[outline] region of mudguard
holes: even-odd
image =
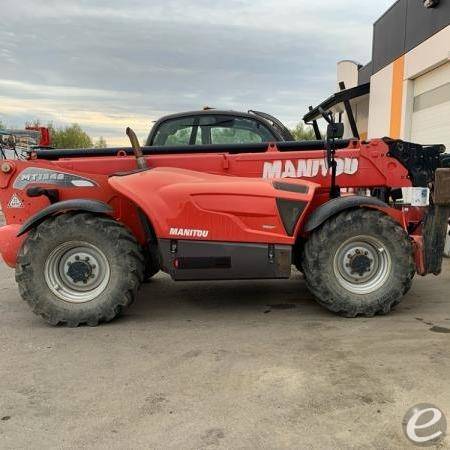
[[[59,213],[70,211],[90,212],[100,214],[110,214],[113,212],[112,208],[105,203],[97,200],[81,199],[73,199],[55,203],[43,209],[31,217],[22,225],[17,234],[17,238],[21,236],[37,226],[49,217]]]
[[[366,206],[370,206],[378,208],[389,208],[389,205],[379,199],[372,197],[361,196],[351,195],[353,196],[340,197],[329,201],[317,208],[309,217],[304,227],[304,231],[308,233],[313,231],[330,218],[343,211],[348,209]]]
[[[4,261],[9,267],[14,268],[16,265],[17,255],[20,249],[25,238],[25,236],[17,237],[17,234],[20,228],[20,224],[13,224],[0,227],[0,254]]]

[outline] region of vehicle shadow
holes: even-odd
[[[324,317],[333,315],[317,304],[308,289],[302,275],[296,272],[290,280],[262,280],[174,282],[166,275],[161,273],[156,276],[148,283],[143,285],[136,301],[127,311],[121,320],[135,319],[139,315],[144,321],[146,316],[164,318],[188,317],[204,316],[209,313],[233,316],[238,315],[268,314],[272,312],[286,310],[308,311],[314,315],[318,314]]]

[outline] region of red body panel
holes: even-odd
[[[159,238],[184,238],[215,241],[294,244],[295,236],[287,236],[276,205],[276,198],[281,198],[310,203],[318,185],[302,180],[291,180],[292,184],[300,184],[308,187],[308,192],[304,194],[276,190],[271,182],[248,178],[226,177],[179,169],[156,168],[152,170],[123,177],[113,177],[108,180],[114,189],[130,199],[147,214]],[[177,233],[179,229],[201,231],[190,236],[183,236]]]
[[[280,152],[272,143],[266,152],[230,154],[226,153],[203,153],[159,154],[145,157],[150,167],[175,167],[216,174],[256,178],[283,178],[292,177],[305,179],[319,184],[325,189],[330,186],[330,178],[325,164],[325,150],[286,151]],[[411,187],[407,171],[396,159],[387,156],[388,146],[381,140],[373,140],[367,143],[351,141],[348,148],[335,151],[338,164],[338,184],[346,188],[383,187]],[[115,157],[103,157],[69,158],[47,162],[59,167],[83,173],[91,173],[109,175],[119,172],[133,170],[136,166],[134,157],[124,155]]]
[[[78,199],[82,198],[99,200],[112,206],[114,218],[127,226],[142,244],[146,241],[136,205],[146,212],[160,238],[175,238],[171,229],[182,229],[208,231],[207,235],[199,233],[183,238],[239,242],[294,244],[296,235],[301,234],[301,226],[312,210],[329,199],[330,175],[325,163],[325,152],[321,150],[280,152],[271,143],[266,152],[233,154],[221,153],[158,154],[146,157],[149,167],[157,170],[119,177],[110,177],[115,173],[136,169],[135,158],[127,156],[74,158],[53,161],[35,160],[5,162],[0,173],[0,202],[8,224],[16,227],[50,204],[45,196],[29,198],[25,192],[28,187],[39,186],[58,190],[60,200]],[[396,159],[387,156],[388,147],[382,140],[375,140],[368,143],[350,142],[349,147],[335,152],[338,163],[338,184],[344,188],[411,187],[407,171]],[[284,229],[276,204],[276,197],[307,202],[307,207],[297,225],[294,236],[289,236]],[[9,265],[13,265],[22,240],[14,238],[11,227],[0,232],[0,250]],[[260,178],[300,178],[309,188],[308,194],[304,194],[275,190],[271,181]],[[406,228],[411,221],[419,221],[425,210],[415,211],[389,208],[385,211]],[[57,172],[61,178],[60,183],[33,175],[33,170]],[[82,177],[75,185],[65,182],[72,177]]]

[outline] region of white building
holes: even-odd
[[[364,66],[350,60],[339,61],[337,69],[338,92],[321,103],[321,108],[335,111],[344,123],[347,137],[359,137],[363,139],[379,138],[387,136],[421,144],[444,144],[450,153],[450,0],[397,0],[390,9],[374,23],[373,32],[372,61]],[[304,119],[308,122],[319,117],[318,107],[311,109]],[[347,113],[344,100],[348,101],[351,106],[352,114]],[[446,253],[450,255],[450,239],[448,239]]]
[[[338,86],[343,83],[350,94],[352,107],[359,135],[363,139],[387,136],[423,144],[444,144],[450,152],[450,0],[399,0],[374,24],[372,61],[364,66],[349,60],[339,62],[337,69]],[[346,138],[354,135],[338,91],[322,104],[342,113],[342,119],[346,125]]]

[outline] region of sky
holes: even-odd
[[[310,105],[316,105],[336,90],[336,64],[339,60],[350,59],[365,64],[371,60],[372,23],[393,4],[392,0],[119,0],[2,0],[0,27],[0,121],[9,126],[21,127],[27,121],[53,122],[57,127],[78,122],[95,140],[103,135],[109,146],[126,144],[125,127],[132,126],[143,141],[154,121],[167,113],[200,109],[204,106],[245,111],[249,109],[261,110],[274,115],[291,127],[298,122]]]

